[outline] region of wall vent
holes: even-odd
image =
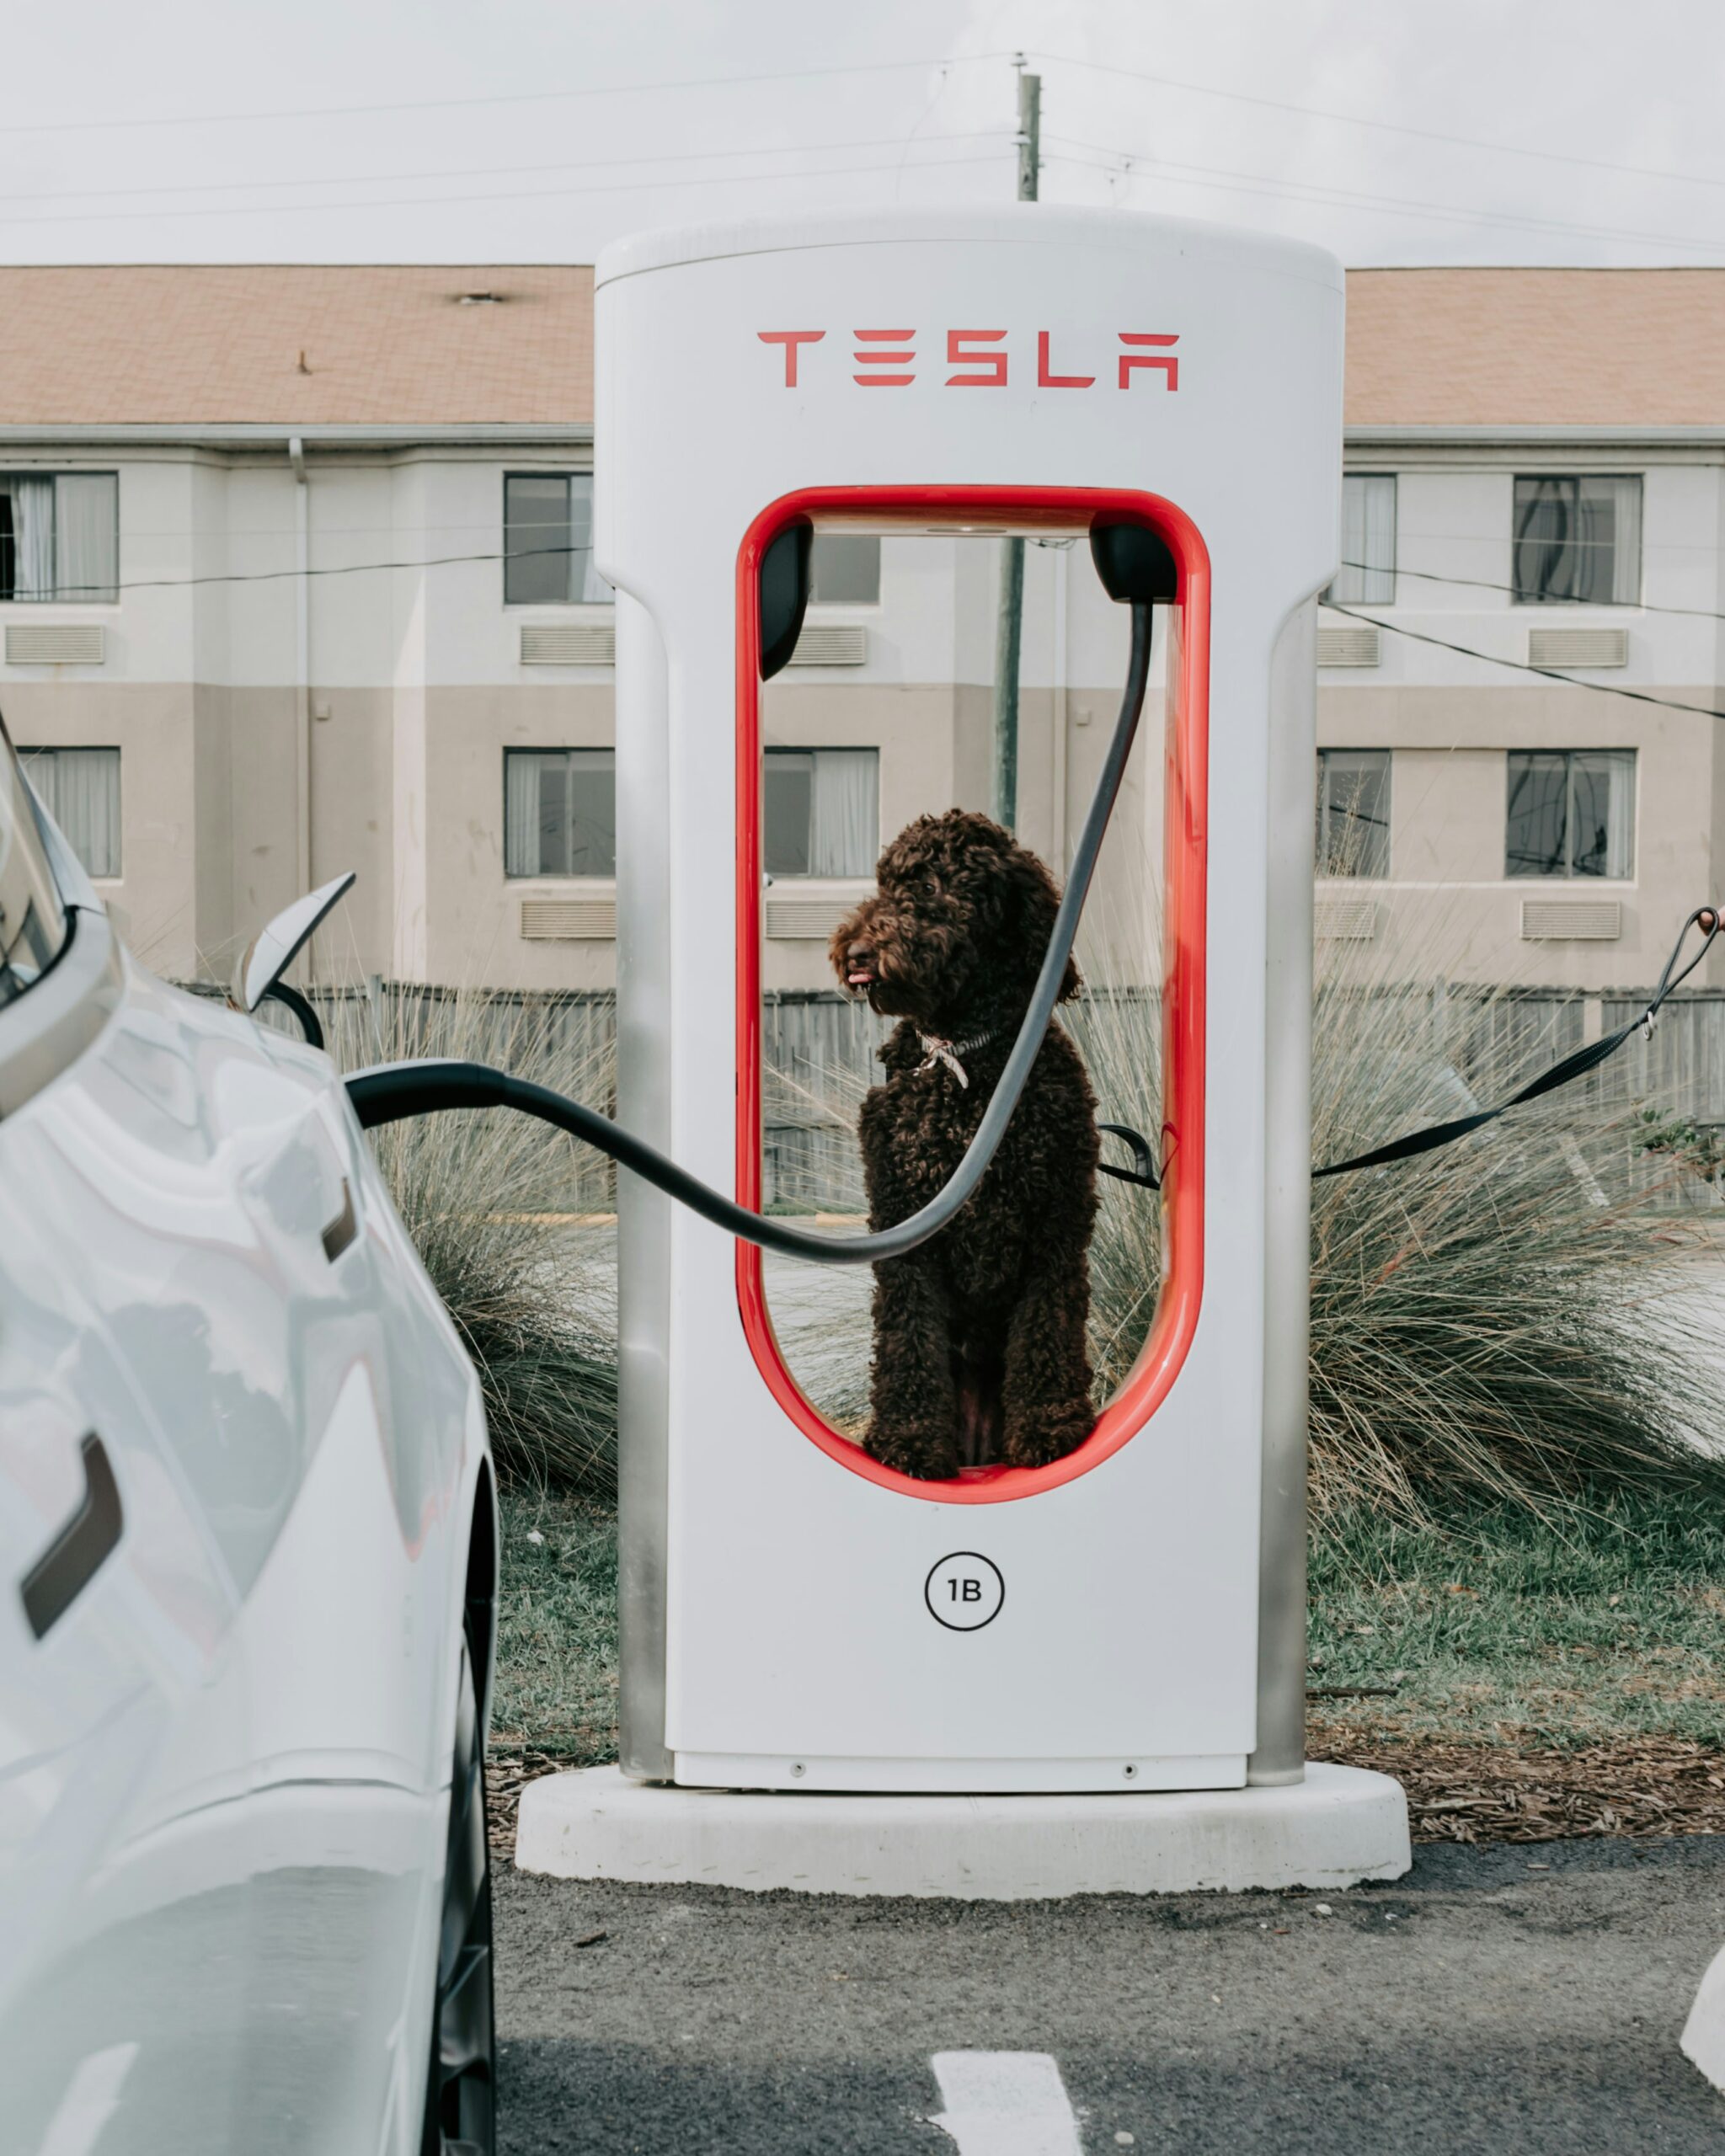
[[[764,903],[764,931],[768,938],[826,941],[857,901],[854,896],[777,896],[769,891]]]
[[[525,940],[610,941],[616,937],[617,905],[614,895],[588,898],[524,898],[521,903],[521,935]]]
[[[1559,669],[1610,669],[1626,666],[1628,656],[1628,632],[1622,628],[1530,628],[1529,634],[1528,657],[1530,664]]]
[[[1321,667],[1377,667],[1381,663],[1381,630],[1371,624],[1343,627],[1319,627],[1316,632],[1316,664]]]
[[[1520,905],[1520,935],[1523,940],[1617,940],[1621,933],[1621,905],[1615,901],[1576,901],[1525,899]]]
[[[816,623],[804,626],[788,664],[796,666],[853,666],[867,663],[867,629],[859,626]]]
[[[105,659],[104,628],[101,624],[59,623],[32,624],[9,622],[5,627],[5,661],[11,665],[101,665]]]
[[[1316,937],[1322,940],[1370,940],[1376,936],[1378,909],[1376,902],[1370,899],[1317,899],[1314,910],[1314,930]]]
[[[524,665],[612,666],[615,663],[615,624],[607,622],[574,623],[523,623],[520,633],[520,661]]]

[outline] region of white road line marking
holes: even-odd
[[[1681,2051],[1715,2087],[1725,2094],[1725,1949],[1720,1950],[1704,1975],[1680,2039]]]
[[[136,2041],[115,2045],[85,2057],[78,2064],[39,2145],[38,2156],[88,2156],[118,2105],[121,2089],[139,2051]]]
[[[950,2052],[933,2055],[932,2065],[946,2110],[930,2119],[952,2137],[962,2156],[1082,2156],[1077,2124],[1055,2060],[1049,2054],[1007,2052]]]

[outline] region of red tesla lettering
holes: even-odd
[[[790,389],[798,386],[798,362],[799,347],[803,344],[821,340],[826,333],[821,330],[809,331],[781,331],[756,333],[760,341],[770,344],[781,344],[784,349],[784,386]]]
[[[1130,387],[1131,371],[1135,369],[1159,369],[1166,373],[1165,388],[1172,392],[1178,387],[1178,358],[1167,353],[1127,352],[1119,356],[1119,387],[1123,390]],[[1177,342],[1178,334],[1119,333],[1121,344],[1130,346],[1168,347]]]
[[[853,375],[853,380],[861,386],[907,386],[915,380],[914,373],[886,371],[882,369],[909,367],[916,357],[909,341],[916,334],[912,329],[856,329],[852,334],[860,344],[879,346],[899,346],[905,349],[856,350],[852,355],[857,364],[872,371]]]
[[[1087,387],[1093,384],[1096,378],[1093,375],[1056,375],[1051,370],[1050,350],[1051,334],[1045,330],[1039,333],[1038,357],[1038,387]]]
[[[1006,338],[1005,329],[991,330],[948,330],[947,342],[947,357],[949,363],[968,363],[986,366],[989,371],[953,374],[948,376],[945,386],[1006,386],[1007,380],[1007,354],[1003,350],[989,352],[966,349],[967,344],[996,342]]]

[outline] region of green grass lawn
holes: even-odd
[[[1318,1540],[1312,1561],[1310,1683],[1323,1722],[1391,1737],[1429,1737],[1545,1751],[1642,1737],[1681,1737],[1725,1751],[1725,1518],[1707,1499],[1689,1496],[1613,1502],[1541,1523],[1519,1512],[1476,1512],[1413,1531],[1361,1512]],[[498,1688],[494,1721],[499,1746],[525,1744],[579,1764],[615,1758],[617,1656],[615,1518],[594,1503],[516,1489],[505,1493]]]
[[[1725,1516],[1713,1500],[1690,1493],[1653,1499],[1616,1499],[1542,1522],[1509,1508],[1459,1514],[1427,1529],[1402,1529],[1365,1512],[1351,1517],[1314,1548],[1311,1573],[1309,1684],[1316,1693],[1383,1687],[1376,1696],[1314,1700],[1326,1722],[1394,1735],[1560,1749],[1649,1735],[1684,1738],[1725,1750]]]
[[[518,1486],[504,1490],[501,1503],[503,1540],[496,1689],[493,1714],[494,1745],[501,1751],[526,1744],[576,1765],[606,1764],[617,1757],[617,1550],[615,1513],[589,1501],[545,1495]]]

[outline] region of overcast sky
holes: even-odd
[[[16,262],[212,260],[589,261],[611,237],[650,224],[798,209],[1009,200],[1013,189],[1014,52],[1023,48],[1044,80],[1044,199],[1174,212],[1275,230],[1326,243],[1348,262],[1697,263],[1725,261],[1725,145],[1720,125],[1725,8],[1707,0],[642,0],[598,8],[579,0],[301,0],[290,9],[243,0],[86,0],[85,6],[10,9],[0,149],[0,259]]]

